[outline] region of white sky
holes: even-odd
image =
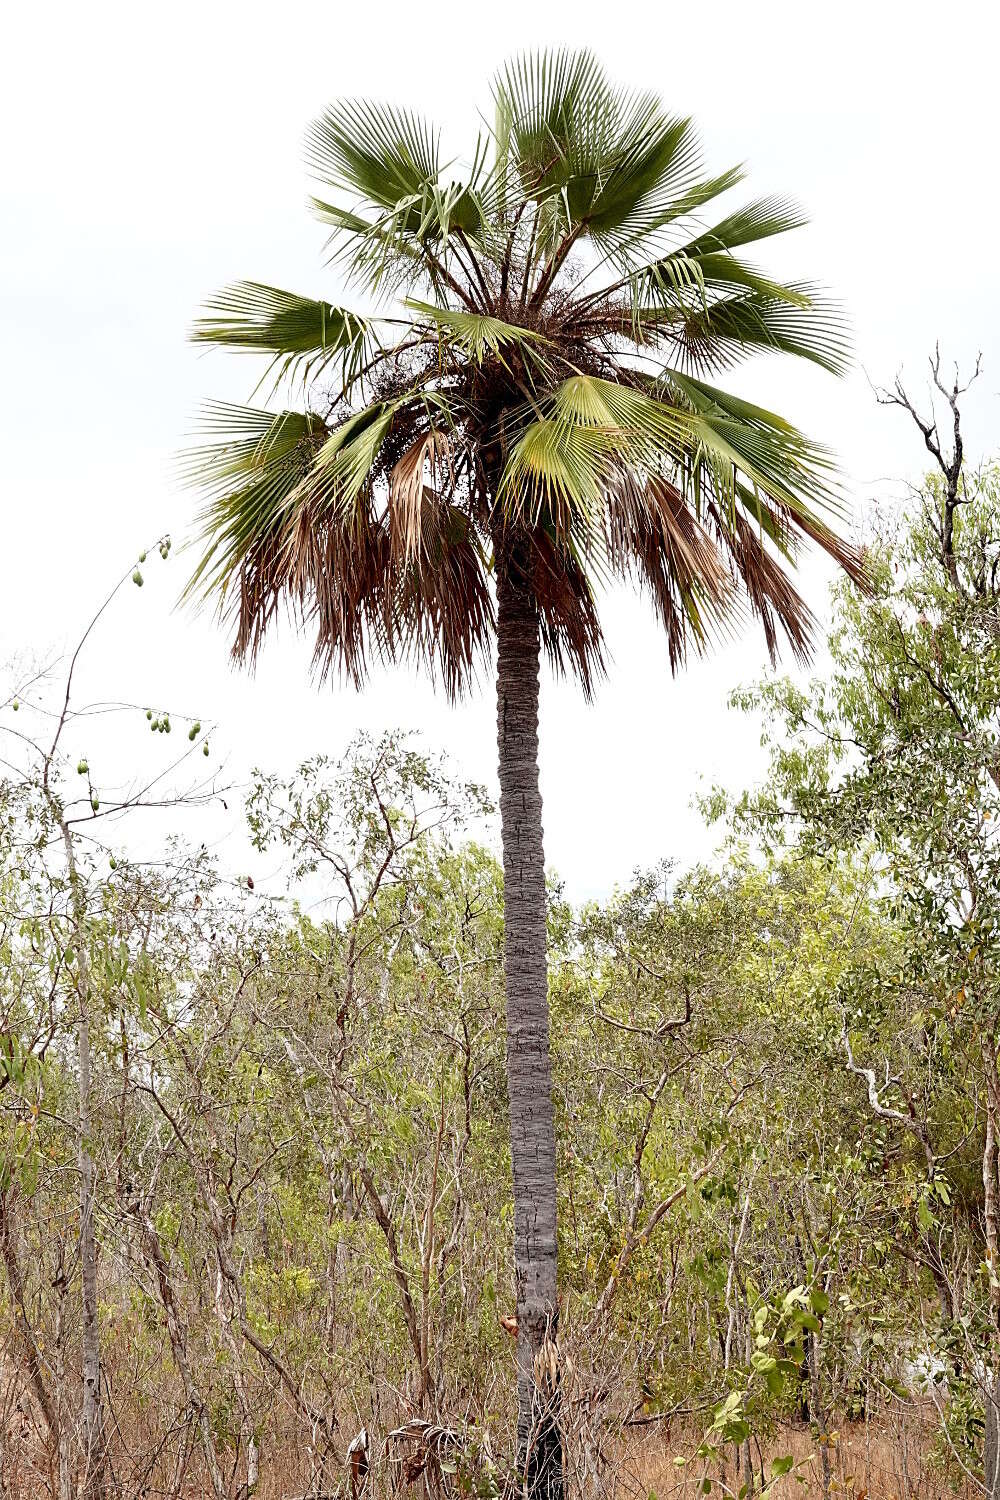
[[[993,449],[1000,379],[996,59],[1000,33],[995,6],[844,1],[838,6],[719,0],[713,5],[534,3],[403,5],[274,3],[20,5],[6,18],[0,110],[0,305],[4,496],[0,660],[61,648],[142,546],[168,528],[178,542],[189,532],[194,499],[171,483],[169,464],[204,398],[248,399],[258,368],[243,356],[194,352],[184,334],[205,295],[242,276],[337,300],[341,290],[322,262],[323,229],[305,212],[304,125],[337,95],[370,94],[409,104],[440,121],[454,144],[473,139],[493,68],[512,50],[543,44],[591,45],[617,80],[660,90],[671,109],[696,115],[713,171],[743,159],[751,168],[746,194],[785,192],[804,202],[814,222],[760,263],[830,284],[850,307],[860,367],[846,382],[778,363],[759,366],[732,381],[836,448],[858,505],[888,476],[913,476],[923,467],[915,436],[900,415],[876,409],[863,372],[883,382],[902,364],[918,388],[933,340],[965,364],[982,348],[986,373],[968,410],[971,449]],[[641,604],[617,597],[607,607],[613,674],[589,708],[572,684],[544,684],[542,770],[548,857],[576,897],[600,892],[662,854],[690,861],[712,846],[689,802],[701,778],[739,786],[762,769],[756,727],[725,710],[726,694],[767,667],[758,632],[671,681],[663,642]],[[214,624],[172,611],[188,559],[152,555],[144,590],[128,589],[95,646],[83,688],[94,697],[135,699],[220,721],[214,743],[238,780],[253,763],[280,770],[319,750],[337,754],[355,727],[413,726],[492,788],[495,764],[493,687],[456,710],[405,669],[377,676],[363,695],[309,684],[309,645],[286,636],[267,652],[255,677],[234,673]],[[807,573],[817,608],[826,607],[822,570]],[[128,758],[141,725],[130,728],[115,753]]]

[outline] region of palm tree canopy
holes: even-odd
[[[556,668],[575,670],[588,692],[603,663],[597,592],[605,579],[632,579],[648,592],[666,632],[673,667],[747,604],[761,620],[772,657],[782,632],[797,655],[807,652],[811,615],[787,574],[802,539],[811,538],[860,579],[861,559],[830,527],[838,503],[831,456],[781,418],[719,388],[714,379],[741,359],[770,350],[841,371],[848,347],[839,310],[809,283],[776,283],[743,258],[745,248],[798,227],[804,219],[791,203],[768,197],[716,217],[713,202],[741,182],[741,169],[706,177],[692,121],[668,115],[657,97],[615,89],[586,51],[518,57],[493,80],[493,118],[464,169],[442,159],[440,131],[411,112],[362,99],[337,102],[308,131],[308,160],[323,192],[312,205],[331,230],[331,259],[369,302],[366,314],[250,281],[231,286],[213,298],[193,330],[196,341],[269,355],[273,389],[298,405],[281,410],[215,404],[207,410],[205,441],[185,456],[186,477],[204,489],[203,552],[188,595],[216,598],[234,616],[236,655],[254,655],[282,603],[316,630],[316,665],[361,681],[372,658],[417,656],[454,696],[469,685],[491,644],[496,614],[489,574],[501,556],[535,596],[544,644]]]

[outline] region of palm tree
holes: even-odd
[[[540,653],[591,691],[605,664],[597,591],[605,579],[631,579],[647,592],[664,629],[674,670],[746,606],[760,618],[772,658],[781,632],[797,656],[807,653],[811,615],[785,570],[808,537],[856,576],[861,562],[824,519],[834,499],[831,459],[781,418],[706,382],[717,371],[761,350],[795,355],[837,372],[846,356],[838,312],[808,283],[778,284],[734,253],[804,222],[789,202],[762,198],[712,220],[703,211],[742,179],[740,169],[704,176],[692,122],[669,115],[655,96],[614,89],[590,54],[564,51],[512,60],[493,82],[494,119],[463,169],[442,160],[439,131],[411,112],[362,99],[337,102],[308,131],[308,162],[326,192],[312,207],[331,230],[332,260],[369,296],[368,313],[245,281],[216,295],[195,327],[196,340],[270,355],[274,387],[302,391],[294,410],[210,406],[206,442],[189,456],[189,477],[205,490],[204,553],[188,592],[215,599],[233,621],[235,656],[253,659],[282,606],[314,632],[318,676],[338,671],[360,687],[372,659],[419,661],[454,698],[471,688],[497,642],[498,743],[504,873],[507,1066],[514,1185],[519,1467],[530,1495],[562,1493],[558,1395],[555,1143],[550,1078],[544,861],[537,750]]]

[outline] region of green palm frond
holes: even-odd
[[[678,250],[633,274],[629,282],[633,303],[643,316],[669,314],[694,302],[706,307],[720,294],[748,291],[760,298],[786,302],[794,306],[807,307],[811,305],[809,296],[800,289],[782,284],[766,277],[731,254],[723,252],[705,252],[694,255]]]
[[[520,179],[521,190],[532,199],[563,187],[576,134],[588,119],[593,130],[597,114],[607,115],[610,105],[608,88],[600,65],[590,52],[563,49],[550,53],[523,54],[509,62],[493,84],[498,130],[505,131],[497,145],[507,154]]]
[[[222,290],[206,303],[206,313],[193,324],[192,341],[271,354],[281,379],[296,369],[304,382],[322,372],[334,359],[342,363],[345,384],[349,384],[376,344],[372,321],[322,300],[307,298],[260,283],[243,281]]]
[[[687,481],[693,495],[707,477],[717,499],[725,501],[730,512],[747,497],[740,494],[740,476],[745,480],[750,492],[780,505],[798,524],[818,524],[821,512],[836,512],[843,504],[836,483],[836,466],[830,451],[806,438],[797,428],[765,409],[675,370],[665,373],[658,385],[680,406],[688,409],[695,446],[688,457]]]
[[[408,297],[405,306],[425,318],[437,328],[449,344],[465,355],[475,364],[481,364],[488,354],[504,363],[502,350],[517,347],[529,361],[544,366],[543,349],[550,341],[538,331],[511,324],[493,316],[450,309]]]
[[[543,415],[527,423],[508,457],[497,494],[508,515],[534,525],[543,518],[565,542],[601,554],[608,494],[645,495],[650,484],[669,482],[696,516],[705,516],[711,504],[720,516],[733,516],[738,508],[747,509],[787,552],[788,526],[772,527],[774,504],[797,526],[811,534],[824,525],[820,516],[838,503],[832,458],[789,424],[751,403],[730,400],[722,391],[672,371],[658,385],[665,398],[632,386],[581,376],[563,382],[550,399]]]
[[[219,406],[210,411],[205,446],[185,459],[185,475],[207,498],[201,518],[204,552],[188,592],[214,593],[237,612],[236,653],[254,653],[281,602],[315,628],[318,670],[342,669],[359,683],[371,657],[413,656],[443,676],[449,694],[469,685],[494,625],[485,557],[502,573],[509,564],[533,595],[544,645],[555,667],[573,666],[587,691],[603,667],[598,587],[607,577],[629,578],[652,598],[676,666],[689,648],[703,649],[744,604],[759,616],[771,651],[783,632],[798,654],[807,649],[811,615],[789,576],[799,545],[810,538],[862,582],[861,557],[831,529],[840,499],[832,456],[775,414],[707,382],[714,372],[759,353],[780,353],[840,373],[849,354],[840,308],[810,282],[777,280],[743,258],[744,249],[802,225],[802,211],[782,197],[761,197],[730,212],[707,207],[742,180],[743,168],[707,174],[693,125],[650,94],[613,87],[591,53],[566,49],[516,57],[494,79],[494,124],[464,164],[442,160],[439,130],[412,111],[359,99],[334,104],[310,129],[309,166],[326,186],[312,206],[330,230],[330,258],[365,288],[378,315],[244,281],[217,294],[193,328],[195,341],[258,352],[279,381],[298,375],[324,415]]]
[[[808,221],[801,208],[791,200],[773,195],[753,201],[728,215],[716,225],[699,233],[696,237],[680,248],[681,252],[694,256],[721,251],[731,251],[737,247],[789,232],[805,225]]]
[[[619,252],[696,209],[740,180],[741,169],[700,181],[700,147],[691,120],[667,114],[655,94],[633,94],[612,88],[591,53],[564,51],[524,55],[510,62],[494,84],[497,125],[497,156],[506,189],[512,169],[516,172],[521,195],[546,205],[540,238],[543,250],[552,254],[562,239],[583,231],[608,253]]]
[[[265,541],[277,537],[286,523],[296,490],[311,467],[328,431],[318,415],[290,410],[277,413],[226,403],[213,403],[206,408],[200,430],[207,441],[181,456],[179,470],[182,481],[202,491],[207,501],[199,517],[200,533],[206,548],[185,590],[185,599],[204,599],[216,593],[224,600],[248,554]]]
[[[320,514],[331,512],[342,514],[350,511],[367,485],[379,451],[390,430],[398,403],[379,402],[350,417],[330,435],[317,453],[313,464],[294,495],[298,504],[307,503]]]
[[[705,306],[718,291],[744,288],[765,297],[806,305],[801,292],[765,277],[732,255],[734,248],[792,230],[807,222],[799,209],[788,200],[772,197],[756,200],[650,262],[641,263],[641,251],[651,243],[653,229],[665,229],[669,223],[684,218],[742,178],[742,169],[698,185],[666,207],[661,222],[652,227],[639,221],[632,242],[624,239],[619,248],[625,278],[613,287],[584,299],[585,307],[627,286],[636,320],[645,315],[647,307],[668,312],[679,306],[692,306],[692,292]]]
[[[851,346],[842,308],[817,289],[802,282],[782,289],[779,296],[753,293],[720,298],[687,314],[677,332],[677,340],[695,367],[705,371],[722,368],[752,353],[767,352],[790,354],[804,358],[835,374],[842,374],[849,365]]]
[[[478,143],[466,180],[442,181],[438,129],[416,114],[372,101],[349,100],[332,107],[314,123],[307,135],[307,161],[318,178],[338,190],[349,193],[365,211],[361,213],[317,199],[312,201],[319,216],[346,239],[342,248],[354,275],[376,287],[405,285],[413,268],[433,268],[436,277],[445,270],[435,256],[446,256],[452,236],[480,238],[488,221],[480,190],[487,178],[485,147]]]
[[[596,534],[605,487],[613,466],[617,446],[615,434],[603,428],[573,424],[552,417],[537,419],[526,428],[509,456],[500,484],[499,499],[515,522],[537,527],[544,515],[562,541],[569,543],[580,524],[587,534]]]
[[[677,222],[694,214],[708,203],[736,186],[744,178],[744,168],[737,166],[715,176],[697,181],[682,191],[674,192],[669,181],[660,183],[645,197],[637,200],[631,212],[616,225],[596,225],[591,232],[609,260],[620,265],[624,271],[631,272],[664,239],[664,232]]]
[[[576,540],[599,555],[604,527],[604,505],[607,492],[625,483],[638,490],[644,486],[649,475],[680,458],[690,440],[691,423],[688,415],[632,386],[580,374],[561,383],[551,395],[541,415],[527,422],[509,455],[498,486],[498,501],[511,517],[537,525],[544,516],[556,536],[569,544]]]
[[[313,197],[309,203],[317,218],[332,229],[328,245],[331,251],[330,260],[345,265],[348,280],[367,286],[374,292],[395,291],[412,285],[427,274],[427,266],[418,240],[400,233],[397,213],[388,210],[371,220],[338,205]]]
[[[307,161],[318,178],[367,202],[391,210],[404,200],[420,198],[427,186],[438,183],[440,130],[411,112],[368,100],[344,100],[330,107],[307,132]]]
[[[297,510],[307,511],[316,523],[331,519],[342,522],[353,514],[359,502],[370,503],[373,483],[385,443],[396,424],[416,425],[422,432],[437,427],[443,432],[454,430],[456,420],[453,405],[444,394],[436,391],[408,389],[392,399],[376,402],[349,416],[333,429],[315,450],[312,461],[289,499],[289,504]],[[388,473],[378,475],[388,480]]]

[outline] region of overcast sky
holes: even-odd
[[[455,149],[473,140],[493,69],[512,50],[554,43],[592,46],[616,80],[660,91],[671,110],[697,117],[710,169],[748,163],[747,193],[787,192],[806,205],[813,222],[767,259],[770,268],[826,282],[846,301],[854,327],[859,368],[841,383],[811,369],[763,363],[736,375],[740,390],[777,408],[835,448],[859,509],[890,478],[919,474],[922,455],[902,416],[876,408],[865,376],[885,382],[901,365],[919,390],[933,342],[965,365],[982,349],[985,371],[967,420],[973,451],[996,448],[999,380],[997,14],[991,5],[894,3],[657,5],[505,0],[505,4],[259,4],[252,0],[143,6],[96,3],[16,7],[3,26],[0,325],[3,333],[3,577],[0,592],[0,660],[59,651],[140,548],[166,529],[179,541],[189,534],[194,500],[171,481],[170,462],[206,397],[247,400],[258,375],[245,356],[193,351],[184,336],[201,300],[221,284],[244,276],[337,300],[343,294],[322,260],[324,233],[304,209],[303,127],[332,99],[350,93],[389,97],[438,119]],[[713,843],[690,804],[702,778],[738,786],[761,771],[757,727],[726,710],[727,693],[768,666],[756,631],[672,681],[664,644],[640,603],[616,597],[607,604],[613,673],[591,707],[566,683],[543,686],[542,766],[548,858],[577,897],[601,892],[663,854],[690,861]],[[214,623],[174,611],[187,560],[153,557],[143,591],[128,589],[93,646],[83,692],[188,710],[220,723],[213,745],[238,781],[252,762],[282,770],[314,751],[339,752],[356,726],[420,728],[430,746],[451,749],[465,773],[494,785],[494,689],[455,710],[407,670],[378,675],[362,695],[310,684],[308,645],[287,635],[266,653],[254,677],[234,672]],[[815,566],[806,574],[816,608],[825,610],[825,573]]]

